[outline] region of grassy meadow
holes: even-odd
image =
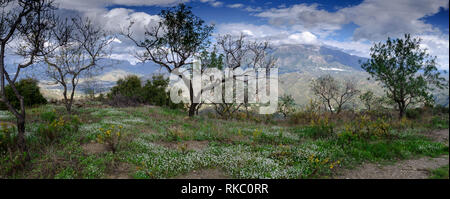
[[[63,106],[51,105],[44,105],[27,110],[26,140],[31,161],[23,161],[20,155],[7,150],[8,140],[14,133],[14,117],[7,111],[0,111],[1,131],[0,147],[4,149],[0,156],[0,178],[53,178],[62,179],[125,178],[148,179],[184,178],[194,171],[218,171],[223,178],[254,179],[266,179],[333,178],[338,175],[340,170],[353,168],[364,162],[372,162],[381,163],[426,156],[435,157],[448,154],[449,146],[425,136],[423,132],[448,128],[448,114],[413,120],[406,119],[399,121],[395,119],[383,121],[366,119],[364,115],[338,120],[322,116],[304,123],[295,123],[290,120],[278,119],[271,116],[261,116],[257,118],[237,118],[225,120],[205,114],[189,118],[186,112],[162,107],[146,106],[115,108],[98,102],[92,102],[74,110],[73,116],[67,115]]]

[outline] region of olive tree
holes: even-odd
[[[370,74],[372,78],[380,82],[385,89],[387,97],[395,103],[399,112],[399,117],[402,118],[408,107],[413,104],[430,102],[433,98],[431,92],[436,88],[444,88],[449,86],[441,75],[436,66],[436,58],[429,55],[426,49],[420,48],[421,39],[412,37],[408,33],[403,38],[391,39],[389,37],[385,43],[380,42],[374,45],[371,49],[370,59],[366,62],[362,64],[362,68]]]

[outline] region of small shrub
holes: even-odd
[[[416,108],[414,109],[408,109],[406,112],[406,117],[409,119],[420,119],[423,112],[424,111],[420,108]]]
[[[0,152],[5,151],[12,150],[15,148],[17,141],[16,131],[14,127],[2,122],[1,124],[0,122]]]
[[[326,118],[319,118],[311,120],[310,125],[305,128],[304,130],[304,134],[309,137],[316,138],[322,138],[329,137],[334,135],[334,124],[330,122],[329,121],[328,117],[324,117]]]
[[[434,116],[431,120],[431,128],[440,129],[448,129],[449,127],[449,123],[448,118],[446,119],[444,119],[438,116]]]
[[[53,142],[59,138],[65,134],[63,133],[74,133],[78,132],[79,127],[81,123],[80,119],[76,116],[70,116],[69,118],[65,119],[61,115],[60,117],[56,119],[56,114],[49,112],[48,112],[41,115],[42,119],[46,122],[39,125],[36,132],[38,136],[46,142],[49,143]]]
[[[382,119],[378,119],[374,121],[370,120],[366,115],[364,115],[357,119],[353,122],[345,124],[345,128],[338,136],[340,141],[346,141],[350,142],[357,139],[363,139],[367,140],[372,139],[389,138],[391,137],[390,130],[391,132],[391,127],[389,123]]]
[[[310,155],[312,156],[308,157],[308,163],[310,164],[311,168],[311,172],[309,175],[309,177],[311,177],[317,174],[331,173],[329,172],[341,165],[341,160],[331,161],[330,158],[323,158],[317,157],[314,155]]]
[[[169,128],[169,130],[167,132],[167,140],[170,141],[179,141],[183,140],[184,136],[185,136],[183,131],[179,128],[173,127],[175,128]]]
[[[17,144],[17,137],[16,130],[13,126],[9,126],[9,125],[5,123],[1,123],[0,126],[0,179],[4,174],[5,176],[13,174],[13,175],[19,170],[23,169],[25,165],[27,156],[26,152],[21,152],[16,148]]]
[[[291,124],[307,124],[311,122],[313,120],[317,120],[318,116],[319,118],[320,108],[320,104],[319,102],[314,100],[310,100],[308,105],[305,106],[304,109],[295,113],[291,114],[289,120]]]
[[[24,168],[27,161],[26,156],[27,158],[27,153],[25,152],[21,152],[18,150],[13,151],[3,152],[0,156],[0,178],[2,178],[2,175],[9,176],[13,175],[18,171],[22,170]]]
[[[55,112],[53,111],[47,111],[49,112],[45,112],[40,115],[41,120],[46,121],[44,122],[49,122],[49,123],[57,119],[57,116]]]
[[[122,132],[123,126],[119,126],[111,125],[110,127],[106,129],[100,128],[100,134],[98,134],[97,138],[97,142],[102,144],[106,144],[113,153],[114,153],[117,151],[120,144],[120,141],[122,137]]]

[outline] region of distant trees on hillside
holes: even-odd
[[[422,49],[420,46],[421,39],[413,38],[407,33],[403,38],[393,39],[389,38],[385,43],[380,42],[374,45],[371,49],[371,59],[362,64],[362,68],[368,72],[375,80],[380,81],[386,92],[388,98],[397,104],[396,105],[401,119],[409,106],[419,103],[428,103],[432,101],[432,96],[431,91],[436,88],[440,89],[444,88],[448,88],[448,83],[441,75],[436,66],[436,58],[429,55],[426,49]]]
[[[167,89],[169,83],[169,79],[161,75],[154,75],[151,80],[147,80],[145,84],[142,83],[141,78],[135,75],[129,75],[122,79],[119,79],[114,87],[113,86],[107,96],[110,104],[116,106],[133,106],[141,104],[148,104],[158,106],[166,106],[172,108],[181,108],[183,104],[175,104],[170,100],[170,96]]]

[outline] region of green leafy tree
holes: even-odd
[[[147,81],[143,88],[143,93],[144,101],[147,103],[158,106],[164,106],[168,105],[170,99],[168,94],[166,90],[169,82],[168,78],[165,78],[161,75],[157,75],[152,77],[152,80],[147,80]]]
[[[361,95],[360,94],[360,99],[363,103],[365,107],[369,112],[373,106],[375,99],[374,93],[373,92],[369,90],[370,91],[367,91]]]
[[[142,85],[141,80],[138,76],[134,75],[129,75],[122,79],[119,79],[114,87],[111,88],[111,92],[109,93],[109,97],[120,96],[131,98],[133,98],[139,101],[141,100],[142,96]]]
[[[23,102],[26,107],[30,107],[35,105],[46,104],[47,100],[41,94],[39,89],[37,80],[32,79],[30,78],[26,78],[28,79],[23,79],[16,83],[15,86],[17,90],[23,98]],[[6,94],[8,100],[11,104],[16,109],[20,108],[20,102],[10,85],[9,85],[5,87],[5,96]],[[7,109],[6,105],[4,103],[0,102],[0,110],[4,110]]]
[[[283,114],[283,115],[286,119],[287,116],[295,111],[295,106],[296,104],[294,98],[290,95],[286,94],[280,97],[279,96],[279,100],[278,111]]]
[[[380,42],[374,45],[371,49],[371,59],[362,64],[362,68],[368,72],[374,79],[381,82],[386,91],[387,97],[395,103],[399,112],[399,117],[402,118],[405,112],[410,105],[432,101],[432,96],[431,91],[437,88],[443,89],[448,86],[438,70],[436,66],[436,58],[429,55],[426,49],[420,48],[421,39],[413,38],[407,33],[403,38],[393,39],[389,38],[385,43]]]

